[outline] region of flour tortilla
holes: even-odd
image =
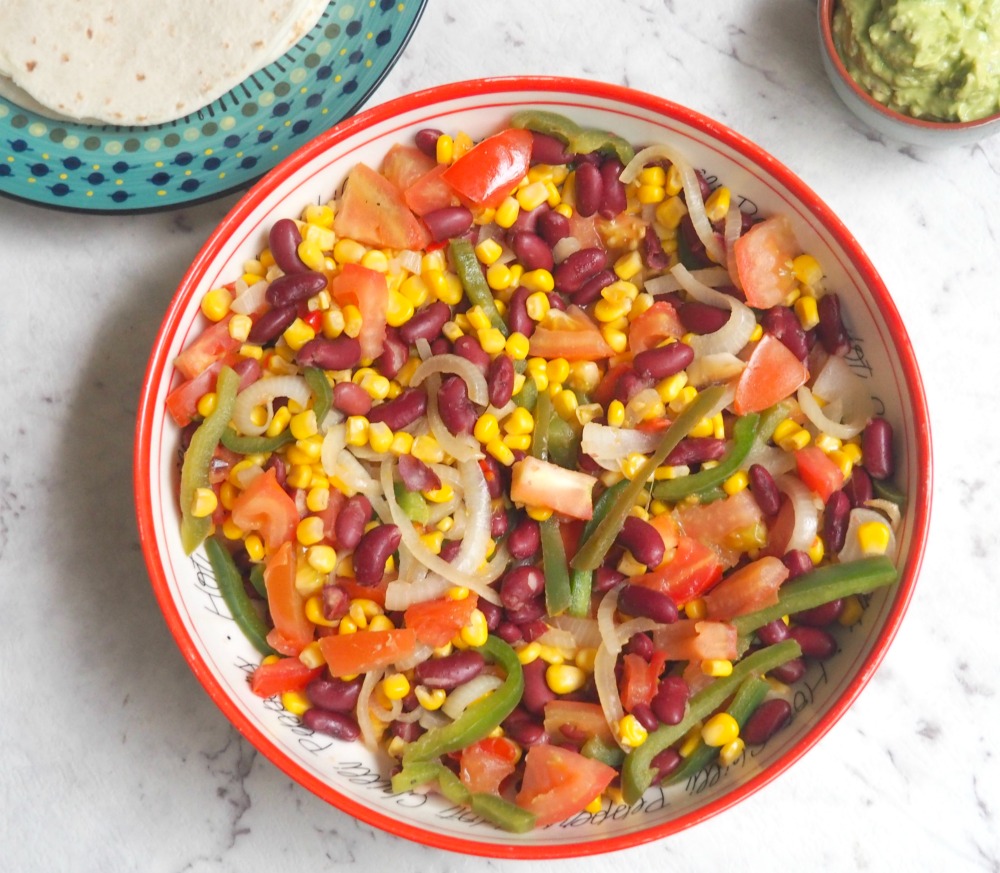
[[[82,122],[130,126],[159,124],[175,120],[204,107],[289,50],[315,25],[330,0],[211,0],[196,4],[183,0],[4,0],[3,25],[0,29],[0,94],[21,106],[51,117]]]

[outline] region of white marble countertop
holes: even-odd
[[[621,862],[633,870],[997,870],[1000,866],[997,636],[988,628],[1000,611],[1000,442],[988,429],[996,422],[1000,309],[1000,139],[939,152],[909,148],[873,136],[839,104],[821,69],[812,0],[747,0],[542,3],[519,0],[490,4],[432,0],[404,55],[372,98],[372,104],[430,85],[479,76],[526,73],[573,75],[619,83],[675,100],[726,123],[770,151],[823,197],[861,243],[893,292],[922,366],[933,421],[937,498],[922,577],[905,622],[882,667],[850,712],[800,763],[740,806],[675,837],[611,856],[533,864],[532,869],[596,871]],[[307,869],[430,871],[517,868],[517,863],[460,857],[401,841],[353,820],[294,784],[242,740],[194,679],[158,613],[138,544],[130,484],[134,418],[147,352],[183,269],[235,197],[179,211],[126,217],[72,215],[0,200],[0,259],[6,265],[0,330],[0,399],[0,690],[0,869],[15,871],[265,871]]]

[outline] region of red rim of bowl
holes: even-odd
[[[817,743],[845,713],[876,671],[897,631],[910,601],[923,557],[929,523],[932,474],[930,430],[926,400],[914,352],[898,312],[877,272],[848,230],[815,193],[784,166],[744,137],[699,113],[659,97],[620,86],[574,78],[552,77],[505,77],[463,81],[424,90],[379,105],[338,124],[296,152],[271,171],[237,203],[206,242],[183,277],[156,338],[145,376],[138,410],[134,462],[134,484],[140,542],[156,596],[167,623],[192,671],[224,714],[252,744],[292,779],[339,809],[375,827],[422,844],[461,853],[500,858],[534,859],[565,858],[626,849],[677,833],[728,809],[775,779]],[[444,101],[485,93],[496,95],[511,92],[566,93],[616,101],[668,117],[708,134],[754,162],[793,193],[842,246],[872,294],[896,344],[911,402],[919,456],[914,461],[920,494],[911,503],[915,513],[912,546],[880,638],[842,694],[799,743],[766,769],[720,798],[692,812],[646,830],[575,844],[509,844],[447,836],[394,818],[357,803],[300,768],[240,712],[199,657],[170,594],[154,531],[150,480],[155,468],[151,454],[151,432],[154,420],[156,387],[170,367],[165,355],[194,288],[223,242],[276,184],[334,144],[400,112],[424,108]]]
[[[971,131],[1000,120],[1000,112],[978,119],[962,122],[936,121],[914,117],[892,109],[876,100],[854,79],[845,66],[833,38],[833,17],[837,0],[819,0],[818,8],[819,24],[823,50],[840,79],[856,98],[862,102],[866,107],[893,122],[925,131],[944,133],[958,131]]]

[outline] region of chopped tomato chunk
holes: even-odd
[[[289,657],[273,662],[264,662],[255,669],[250,681],[251,691],[256,695],[265,698],[286,692],[301,690],[321,675],[323,667],[310,668],[297,658]]]
[[[578,812],[602,793],[617,774],[614,768],[568,749],[549,744],[531,746],[525,758],[525,770],[521,788],[516,797],[516,804],[535,814],[538,827],[557,823]]]
[[[593,516],[592,490],[597,481],[592,475],[569,469],[529,456],[513,464],[510,491],[512,501],[528,506],[544,507],[573,518],[588,520]]]
[[[504,737],[487,737],[463,749],[460,756],[460,768],[459,775],[462,782],[470,792],[498,794],[501,783],[513,772],[520,757],[519,747],[512,741]]]
[[[389,293],[385,275],[361,265],[348,263],[331,281],[331,292],[335,301],[341,306],[351,304],[357,306],[361,314],[362,328],[357,338],[360,344],[363,359],[374,360],[382,353],[385,342]]]
[[[612,356],[614,352],[602,335],[598,327],[584,311],[575,305],[570,305],[566,311],[550,310],[544,321],[538,325],[529,340],[529,351],[531,356],[548,359],[563,358],[569,361],[584,360],[601,360]]]
[[[174,360],[174,367],[187,379],[194,379],[212,364],[225,358],[229,353],[234,352],[240,347],[241,343],[230,336],[229,329],[229,319],[225,319],[209,326],[190,343]]]
[[[399,144],[395,144],[390,149],[383,160],[381,172],[388,180],[403,192],[418,179],[427,173],[438,165],[435,159],[425,154],[416,147]]]
[[[666,654],[669,660],[687,660],[697,662],[708,659],[721,659],[730,660],[737,657],[737,630],[731,623],[719,621],[682,619],[672,624],[659,627],[653,633],[654,644]]]
[[[544,729],[550,740],[558,742],[562,738],[585,737],[596,736],[608,743],[615,742],[612,733],[600,704],[581,701],[575,701],[562,698],[555,698],[544,705]]]
[[[748,304],[756,308],[769,308],[782,302],[795,286],[796,280],[791,268],[791,262],[800,250],[789,220],[786,216],[780,215],[768,219],[753,226],[734,243],[734,253],[738,275]]]
[[[746,366],[738,378],[733,406],[735,412],[740,415],[762,411],[791,395],[810,378],[808,369],[785,344],[770,334],[764,334],[751,353]]]
[[[358,164],[349,172],[334,221],[334,231],[338,237],[347,237],[372,246],[415,250],[425,248],[431,241],[429,232],[407,206],[400,190],[381,174],[363,164]]]
[[[822,499],[825,504],[833,493],[843,487],[844,481],[843,473],[839,466],[817,446],[811,445],[795,452],[797,470],[800,477],[806,485]]]
[[[465,203],[479,208],[496,207],[511,193],[529,169],[533,137],[529,131],[517,129],[508,129],[483,140],[456,161],[441,175]]]
[[[666,339],[684,336],[685,330],[672,304],[666,301],[657,301],[648,309],[632,321],[629,326],[629,348],[634,354],[654,348]]]
[[[307,617],[305,610],[305,599],[295,585],[297,566],[295,551],[292,542],[285,542],[267,560],[264,572],[264,578],[269,612],[276,630],[287,642],[292,650],[300,651],[313,640],[314,627]]]
[[[417,644],[416,634],[410,627],[383,631],[369,630],[357,633],[326,636],[319,640],[320,649],[333,676],[337,677],[352,676],[388,666],[413,652]]]
[[[478,603],[477,595],[471,594],[466,598],[459,600],[444,598],[414,603],[405,610],[404,617],[405,625],[415,631],[418,641],[435,649],[450,642],[458,632],[470,622],[471,616]]]
[[[727,620],[777,603],[779,587],[788,578],[789,570],[778,557],[763,557],[734,571],[711,590],[704,598],[708,617],[714,620]]]
[[[672,558],[651,572],[631,579],[630,583],[644,586],[668,595],[680,606],[700,596],[722,577],[723,567],[717,554],[694,538],[681,535]]]
[[[244,532],[259,531],[267,548],[271,550],[293,539],[300,518],[295,502],[277,482],[276,471],[272,468],[257,476],[246,489],[237,496],[232,507],[232,521]]]

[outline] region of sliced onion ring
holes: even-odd
[[[817,504],[817,499],[805,484],[794,475],[784,474],[776,480],[777,487],[790,498],[794,514],[794,527],[785,551],[807,550],[814,541],[819,529],[820,508]]]
[[[274,398],[285,397],[296,402],[304,408],[312,397],[312,393],[303,376],[295,375],[283,375],[259,379],[240,392],[236,397],[232,419],[240,433],[253,436],[263,435],[270,424],[274,413],[273,404]],[[259,406],[264,406],[267,411],[267,419],[263,424],[257,425],[252,421],[252,411]]]
[[[721,353],[738,354],[748,343],[757,323],[752,310],[741,301],[730,295],[709,287],[695,279],[683,265],[677,264],[671,271],[683,289],[697,301],[720,308],[729,308],[731,315],[727,322],[718,330],[710,334],[691,336],[690,343],[698,356]]]

